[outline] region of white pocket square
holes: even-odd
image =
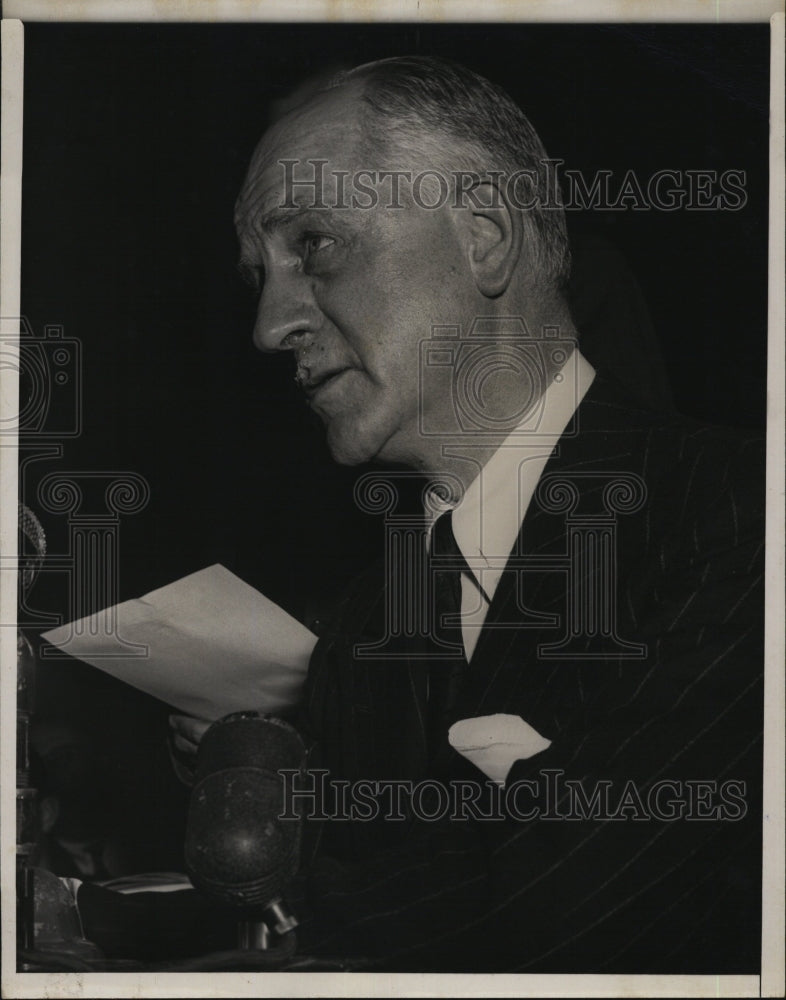
[[[451,726],[448,735],[450,745],[459,753],[478,767],[486,776],[499,784],[504,784],[511,767],[516,760],[529,758],[549,747],[552,742],[540,734],[519,716],[507,714],[497,714],[488,716],[459,720]]]

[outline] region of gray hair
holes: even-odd
[[[375,112],[364,121],[370,139],[378,146],[387,146],[392,141],[411,148],[413,135],[430,140],[432,148],[443,138],[459,140],[463,154],[461,167],[484,173],[495,171],[508,178],[516,174],[516,205],[526,205],[538,239],[537,256],[540,273],[548,282],[563,290],[571,270],[564,209],[556,196],[553,170],[550,182],[546,151],[529,120],[503,89],[461,65],[428,55],[386,58],[338,73],[331,81],[327,90],[357,80],[365,85],[363,100]],[[440,146],[444,160],[444,146]]]

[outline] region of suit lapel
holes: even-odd
[[[537,654],[539,644],[556,641],[566,606],[567,573],[554,568],[554,557],[567,555],[566,514],[547,511],[536,487],[514,547],[493,598],[470,665],[467,681],[456,708],[460,719],[505,711],[525,686],[532,693],[528,701],[537,713],[537,690],[558,667],[559,661],[542,661]],[[548,477],[615,470],[628,458],[627,434],[630,430],[631,411],[622,392],[598,375],[546,464],[538,487],[542,487]],[[531,674],[531,687],[526,674]]]

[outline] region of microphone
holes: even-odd
[[[283,891],[298,869],[301,837],[301,819],[280,819],[284,809],[284,781],[278,769],[304,769],[306,749],[298,733],[287,722],[255,712],[238,712],[215,722],[204,734],[198,752],[195,783],[191,795],[185,841],[185,865],[194,886],[215,903],[242,913],[240,932],[241,947],[266,948],[268,928],[282,936],[297,926],[297,921],[284,902]]]

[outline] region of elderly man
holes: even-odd
[[[758,967],[758,788],[761,765],[763,458],[757,442],[646,411],[582,357],[564,293],[570,262],[563,214],[547,156],[527,118],[500,89],[462,67],[427,58],[399,58],[362,66],[339,77],[275,124],[257,148],[236,206],[242,267],[260,296],[253,339],[262,351],[289,352],[308,404],[324,423],[329,449],[340,464],[376,462],[423,477],[426,515],[404,558],[394,543],[347,595],[312,656],[299,725],[312,747],[315,806],[292,899],[301,919],[300,946],[305,954],[359,958],[380,969],[413,971],[582,972],[754,972]],[[197,741],[202,727],[182,721],[180,744]]]

